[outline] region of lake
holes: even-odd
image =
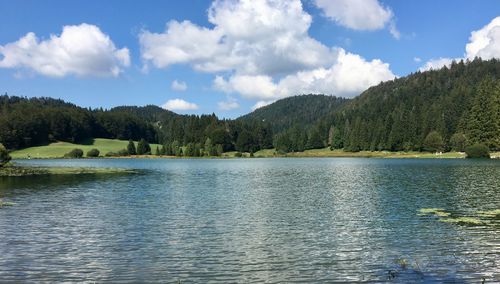
[[[480,283],[483,276],[487,283],[500,281],[500,219],[490,218],[475,226],[459,223],[441,222],[446,218],[477,217],[480,211],[500,209],[500,161],[487,161],[429,159],[294,158],[267,159],[130,159],[58,160],[18,161],[30,165],[113,167],[140,169],[138,174],[110,176],[69,176],[0,178],[0,198],[16,205],[0,208],[0,282],[59,281],[207,283],[346,282],[442,283]],[[442,208],[451,216],[443,217],[418,212],[423,208]]]

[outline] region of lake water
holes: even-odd
[[[80,176],[0,178],[0,198],[16,205],[0,208],[0,282],[46,281],[147,282],[199,283],[324,282],[392,282],[396,283],[421,282],[480,283],[483,276],[487,282],[500,282],[500,221],[493,219],[484,225],[470,226],[442,222],[438,216],[419,216],[419,209],[439,207],[455,216],[476,216],[478,210],[500,209],[500,161],[335,158],[331,159],[276,159],[133,159],[20,161],[24,164],[68,166],[116,167],[141,169],[139,174],[112,176]]]

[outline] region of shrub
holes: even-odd
[[[114,152],[108,152],[104,155],[107,157],[118,157],[119,155],[118,153]]]
[[[490,154],[489,149],[486,145],[482,144],[475,144],[474,145],[467,147],[466,147],[465,151],[467,159],[468,158],[490,158]]]
[[[431,131],[426,137],[423,142],[424,150],[431,152],[436,152],[441,151],[444,145],[443,139],[441,135],[436,131]]]
[[[100,153],[101,152],[97,149],[92,149],[87,152],[87,157],[99,157]]]
[[[236,152],[235,155],[235,157],[241,157],[244,155],[240,152]]]
[[[121,149],[123,150],[119,150],[117,154],[120,156],[128,156],[129,154],[128,150],[126,149]]]
[[[464,151],[466,146],[468,142],[466,136],[462,133],[456,133],[452,135],[450,139],[450,145],[453,151],[457,151],[462,152]]]
[[[0,143],[0,167],[4,166],[6,164],[11,160],[11,156],[9,154],[7,150],[4,146],[4,145]]]
[[[82,158],[84,153],[83,154],[83,150],[77,148],[75,149],[74,149],[64,155],[65,158]]]

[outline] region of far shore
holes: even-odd
[[[84,159],[227,159],[250,158],[329,158],[327,157],[336,158],[413,158],[436,159],[459,159],[467,157],[464,152],[447,152],[441,153],[419,152],[414,151],[408,152],[372,151],[346,152],[342,150],[331,150],[327,147],[322,149],[317,149],[307,150],[303,152],[282,153],[278,153],[273,149],[267,149],[256,152],[252,155],[249,153],[242,153],[240,158],[236,151],[223,153],[221,156],[209,156],[193,157],[179,156],[157,155],[136,155],[111,157],[101,156],[94,158],[81,158]],[[35,154],[23,157],[19,155],[14,156],[14,160],[39,159],[67,159],[63,157],[53,156],[39,156]],[[492,159],[500,159],[500,152],[494,152],[490,154]]]

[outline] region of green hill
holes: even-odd
[[[128,141],[124,140],[108,139],[97,138],[89,140],[87,144],[75,144],[67,142],[57,142],[44,146],[31,147],[9,153],[13,159],[24,159],[29,157],[34,158],[60,158],[73,149],[78,148],[83,150],[85,156],[88,151],[92,149],[98,149],[100,152],[100,156],[104,156],[107,152],[117,152],[128,147]],[[154,152],[157,146],[161,148],[161,145],[155,144],[150,144],[152,151]],[[136,146],[137,148],[137,142],[135,142]]]
[[[298,127],[302,129],[308,128],[315,123],[322,117],[339,109],[349,101],[348,99],[324,95],[300,95],[281,99],[271,104],[260,108],[248,114],[238,118],[238,120],[247,121],[254,120],[267,122],[271,124],[272,129],[275,134],[282,132],[294,127]]]

